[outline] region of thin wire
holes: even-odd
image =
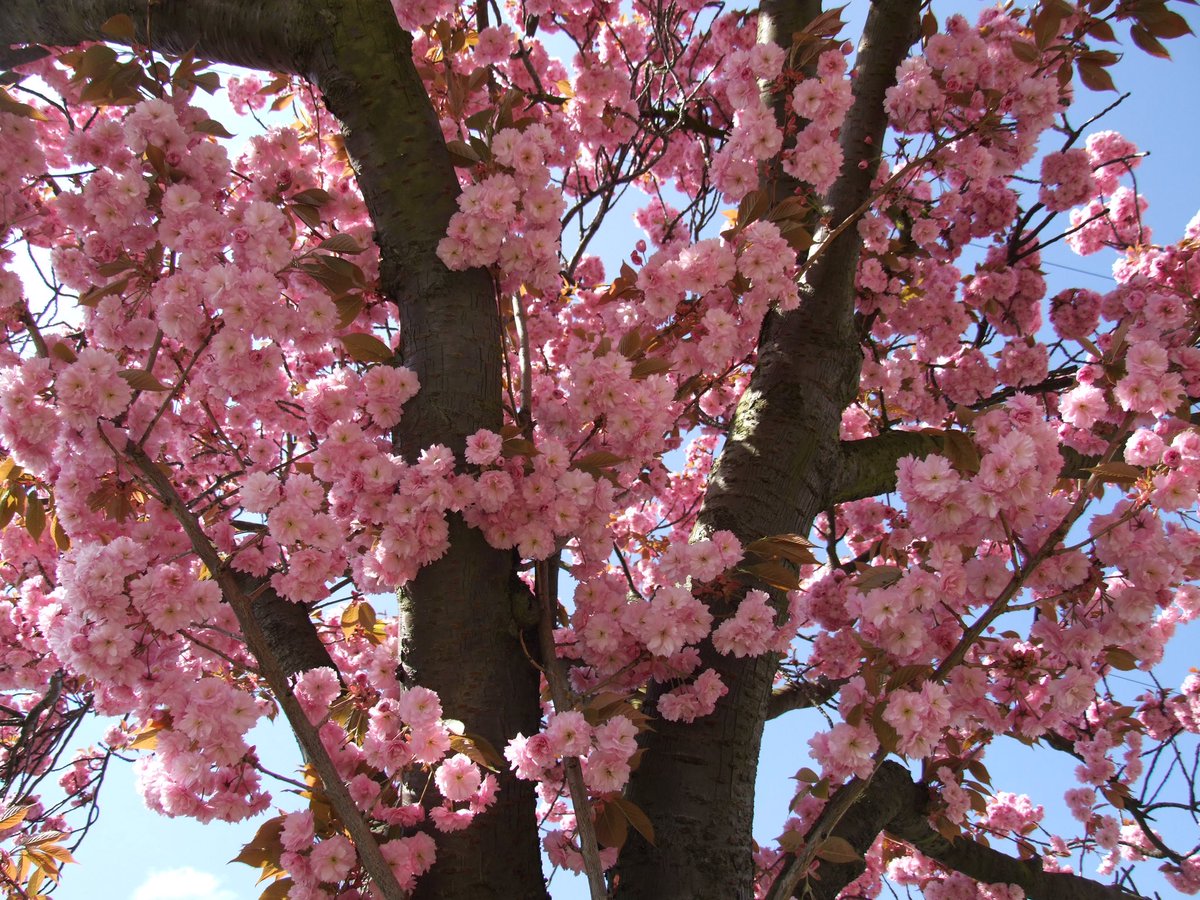
[[[1115,283],[1115,279],[1110,275],[1106,275],[1055,262],[1043,261],[1038,265],[1054,267],[1077,273],[1091,276]],[[975,242],[968,242],[968,246],[983,250],[991,249],[992,245],[986,245]]]

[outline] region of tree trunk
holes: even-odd
[[[166,52],[195,54],[214,61],[302,75],[320,86],[329,110],[342,121],[345,143],[374,224],[381,253],[381,290],[398,305],[403,341],[402,362],[417,373],[421,385],[394,437],[397,450],[411,459],[420,449],[440,442],[461,455],[466,437],[482,427],[498,430],[502,423],[500,326],[492,282],[484,271],[448,272],[434,252],[456,208],[458,182],[428,96],[411,60],[412,37],[401,29],[387,0],[323,0],[311,3],[229,0],[163,0],[148,9],[144,0],[10,0],[0,18],[0,43],[66,45],[105,38],[100,26],[115,14],[128,14],[140,40]],[[512,554],[489,547],[479,533],[456,521],[451,524],[450,549],[441,560],[423,569],[403,596],[405,666],[441,696],[445,712],[499,748],[518,731],[535,732],[540,716],[537,673],[524,654],[511,613],[510,586],[514,576]],[[438,863],[420,882],[422,895],[449,899],[487,897],[544,898],[533,787],[504,772],[496,804],[463,834],[438,838]],[[301,666],[320,656],[307,651]]]
[[[862,242],[853,226],[829,240],[829,231],[857,212],[869,195],[885,128],[884,93],[895,81],[895,71],[917,35],[918,0],[882,0],[872,6],[859,50],[854,81],[854,104],[842,129],[843,171],[827,197],[829,209],[825,234],[818,233],[814,251],[818,255],[803,281],[801,307],[789,313],[771,313],[764,324],[755,373],[738,406],[728,438],[715,468],[692,538],[703,538],[722,528],[734,532],[744,544],[772,534],[806,533],[828,502],[840,462],[839,430],[842,410],[854,399],[862,356],[854,323],[854,275]],[[777,660],[769,655],[744,659],[719,656],[708,642],[702,649],[702,665],[715,667],[729,689],[713,715],[689,725],[658,720],[646,743],[645,761],[632,778],[631,795],[655,824],[657,847],[633,838],[621,857],[619,897],[670,900],[709,896],[719,884],[721,897],[753,897],[751,846],[754,788],[763,724]],[[774,21],[759,35],[788,45],[796,25],[781,4],[775,4]],[[708,604],[716,617],[730,614],[736,605],[719,601]],[[812,8],[801,0],[794,8],[811,14]]]
[[[380,0],[347,3],[337,17],[327,59],[319,56],[313,68],[329,109],[342,121],[345,141],[376,228],[381,252],[381,287],[400,307],[403,364],[417,372],[421,387],[395,432],[396,450],[410,460],[432,444],[445,444],[461,459],[467,437],[482,427],[497,431],[502,427],[500,323],[493,283],[484,271],[449,272],[435,253],[457,207],[458,182],[435,115],[411,57],[411,37],[400,28],[389,4]],[[512,553],[489,546],[480,533],[453,517],[448,553],[427,567],[401,592],[402,664],[415,681],[439,693],[446,716],[461,720],[468,730],[501,749],[517,732],[535,733],[540,718],[538,674],[522,649],[509,595],[515,574]],[[499,774],[501,788],[493,807],[463,832],[438,837],[438,863],[419,883],[418,896],[435,898],[545,898],[538,845],[533,784],[519,781],[506,769]]]

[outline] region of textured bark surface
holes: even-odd
[[[467,436],[484,427],[498,431],[502,425],[500,324],[492,281],[483,271],[448,272],[435,254],[457,205],[458,183],[438,123],[411,57],[411,37],[400,28],[386,0],[344,3],[328,41],[315,56],[311,67],[329,108],[342,121],[345,144],[373,219],[381,255],[381,287],[399,305],[404,364],[416,372],[422,389],[408,405],[395,434],[395,448],[411,462],[428,445],[443,444],[461,456]],[[401,593],[403,667],[415,680],[439,693],[446,713],[500,749],[518,732],[533,733],[539,720],[537,671],[526,658],[513,623],[509,590],[513,577],[513,554],[490,547],[480,534],[457,519],[451,523],[449,552],[418,575]],[[503,771],[496,804],[468,830],[438,839],[438,860],[432,872],[419,883],[418,896],[444,898],[545,897],[538,846],[533,786]]]
[[[937,435],[897,431],[859,440],[843,442],[840,464],[832,501],[838,503],[873,497],[896,490],[896,466],[899,459],[910,454],[920,458],[943,451],[943,443]]]
[[[269,583],[231,570],[231,575],[244,595],[251,599],[250,610],[263,632],[266,646],[288,677],[319,667],[336,668],[325,645],[318,636],[306,605],[292,602],[282,598],[270,587]]]
[[[114,15],[127,14],[134,24],[138,41],[151,43],[160,52],[180,54],[193,50],[200,58],[258,69],[306,74],[307,62],[315,45],[327,32],[329,22],[335,18],[340,3],[319,1],[299,3],[288,0],[162,0],[154,5],[138,0],[5,0],[0,15],[0,45],[27,43],[67,46],[85,41],[112,39],[102,34],[101,26]]]
[[[230,0],[166,0],[148,9],[144,0],[12,0],[0,17],[0,43],[71,44],[102,37],[100,26],[115,14],[129,14],[141,39],[168,53],[191,50],[210,60],[302,75],[320,86],[328,108],[342,121],[345,145],[376,228],[381,254],[381,288],[398,305],[404,344],[401,362],[415,370],[422,385],[395,434],[396,449],[411,460],[420,449],[440,442],[461,454],[467,436],[482,427],[500,429],[500,326],[491,279],[480,270],[451,274],[434,254],[456,205],[458,183],[433,110],[411,58],[411,37],[401,29],[387,0],[319,0],[309,3]],[[474,531],[457,521],[451,524],[451,548],[443,559],[423,569],[401,598],[406,668],[441,696],[446,713],[499,747],[519,731],[534,732],[539,718],[537,673],[522,651],[512,619],[509,592],[513,569],[512,554],[492,548]],[[421,894],[432,897],[544,897],[532,786],[504,773],[496,805],[466,832],[439,840],[437,865],[421,883]],[[281,627],[276,643],[291,670],[327,663],[314,648],[312,626],[262,595],[255,605],[258,620]]]
[[[744,544],[766,535],[808,532],[814,518],[828,503],[840,461],[839,429],[842,410],[854,399],[862,359],[854,322],[853,279],[861,244],[855,227],[824,243],[818,233],[818,258],[805,277],[799,309],[769,315],[762,332],[756,370],[736,412],[730,434],[715,468],[693,537],[699,538],[723,529],[733,531]],[[711,716],[689,725],[660,721],[648,738],[646,761],[634,776],[630,792],[656,825],[657,848],[634,840],[621,857],[619,897],[667,899],[712,896],[715,884],[724,898],[752,897],[751,827],[758,756],[776,660],[769,656],[741,660],[718,655],[708,643],[702,649],[702,665],[715,667],[730,690]],[[895,69],[917,36],[917,0],[884,0],[872,8],[860,47],[854,87],[855,101],[842,130],[843,171],[827,197],[829,230],[856,213],[869,194],[885,124],[882,95],[894,83]],[[811,3],[774,4],[774,21],[759,34],[789,47],[791,34],[803,24],[795,17],[816,13]],[[727,614],[730,609],[713,608],[714,614]]]
[[[960,872],[984,884],[1019,885],[1030,900],[1129,900],[1138,896],[1073,874],[1043,871],[1040,858],[1025,860],[1016,858],[966,838],[947,839],[929,825],[925,812],[929,797],[926,789],[915,783],[905,766],[893,761],[886,761],[880,766],[861,798],[831,833],[845,839],[860,853],[865,853],[881,832],[908,843],[948,869]],[[841,864],[821,863],[816,877],[801,882],[797,895],[819,900],[831,900],[866,869],[863,862]]]
[[[423,448],[439,442],[460,453],[467,434],[500,426],[500,326],[492,282],[484,272],[448,273],[434,254],[455,206],[458,185],[434,113],[411,59],[411,38],[400,29],[387,0],[159,0],[5,0],[0,15],[0,66],[21,58],[3,48],[14,43],[69,45],[102,38],[100,25],[122,12],[157,50],[304,76],[320,86],[331,111],[344,122],[345,142],[376,227],[383,290],[399,307],[404,343],[400,358],[417,372],[422,386],[395,435],[396,450],[410,459]],[[840,413],[855,395],[861,358],[853,317],[853,276],[859,253],[857,230],[851,226],[833,241],[816,234],[821,259],[806,272],[800,309],[767,317],[756,372],[741,402],[699,519],[696,537],[729,528],[745,543],[770,534],[807,532],[815,514],[832,501],[873,495],[891,488],[898,456],[939,450],[937,437],[907,433],[839,445]],[[617,872],[619,896],[658,900],[751,897],[750,830],[759,747],[776,661],[770,657],[742,660],[720,656],[706,644],[702,664],[716,668],[729,689],[714,715],[688,726],[658,720],[630,792],[656,825],[656,848],[632,836]],[[499,747],[516,732],[532,733],[539,720],[537,671],[525,655],[513,616],[514,560],[457,519],[451,522],[449,554],[423,571],[401,596],[405,671],[440,693],[446,713]],[[864,851],[883,829],[945,865],[982,881],[1020,883],[1032,898],[1107,900],[1130,895],[1082,878],[1052,873],[967,840],[946,841],[924,819],[925,792],[900,765],[887,761],[832,832]],[[438,864],[418,887],[422,898],[544,898],[532,787],[504,775],[497,805],[463,833],[438,840]],[[884,125],[882,98],[916,33],[919,0],[877,0],[869,15],[855,80],[855,104],[841,132],[846,166],[828,198],[827,232],[858,211],[868,195]],[[222,569],[214,550],[207,562],[224,586],[302,739],[317,740],[286,685],[290,674],[329,662],[305,610]],[[789,47],[792,34],[819,12],[818,0],[764,0],[759,37]],[[831,898],[863,870],[861,864],[823,865],[811,896]],[[766,170],[763,184],[779,199],[793,189],[776,170]],[[141,471],[166,494],[161,471],[145,458]],[[775,698],[773,713],[810,702],[800,698]],[[340,782],[332,791],[352,816],[352,803]],[[729,613],[730,601],[712,600],[715,613]],[[367,861],[377,872],[383,864],[376,848]],[[198,523],[192,522],[195,543],[207,547]]]

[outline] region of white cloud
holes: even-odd
[[[132,895],[131,900],[237,900],[236,895],[230,890],[221,888],[219,879],[210,873],[200,871],[190,867],[182,867],[169,870],[151,872],[145,880]]]

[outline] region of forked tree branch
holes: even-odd
[[[947,869],[958,872],[983,884],[1013,884],[1022,888],[1029,900],[1135,900],[1140,896],[1072,873],[1044,871],[1040,858],[1025,860],[1015,858],[967,838],[947,839],[929,825],[925,812],[929,797],[927,790],[914,781],[904,765],[889,760],[882,763],[859,800],[833,831],[833,835],[847,840],[858,853],[864,854],[882,831],[906,843]],[[821,863],[817,871],[806,880],[797,880],[795,895],[821,900],[833,900],[841,890],[865,870],[865,862]]]

